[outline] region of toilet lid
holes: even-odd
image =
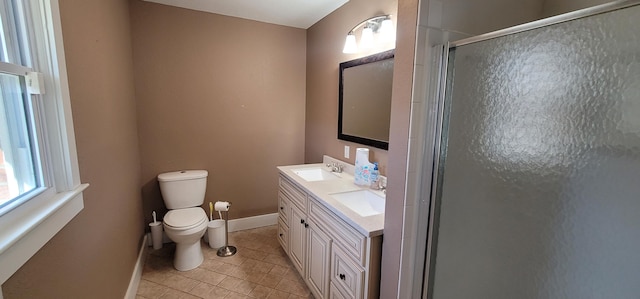
[[[207,217],[203,209],[199,207],[194,207],[182,209],[172,210],[167,213],[162,221],[167,225],[173,227],[187,227],[194,226],[202,222]]]

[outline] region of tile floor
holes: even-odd
[[[271,298],[313,298],[306,285],[277,241],[277,225],[229,233],[229,245],[235,246],[238,250],[237,254],[231,257],[218,257],[215,250],[210,248],[206,243],[202,242],[202,247],[205,260],[198,268],[184,272],[176,271],[172,265],[172,258],[175,247],[174,243],[164,244],[162,249],[156,250],[150,249],[146,260],[144,269],[137,293],[137,298]]]

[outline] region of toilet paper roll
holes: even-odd
[[[217,211],[228,211],[230,206],[230,203],[225,201],[217,201],[214,205],[214,209]]]

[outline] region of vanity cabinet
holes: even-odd
[[[382,236],[370,237],[363,235],[334,213],[322,205],[320,199],[314,197],[313,193],[308,193],[284,175],[281,174],[279,181],[279,235],[280,243],[292,262],[303,278],[311,291],[316,298],[377,298],[379,294],[380,260]]]

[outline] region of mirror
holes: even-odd
[[[384,52],[346,62],[340,63],[339,92],[338,139],[353,142],[388,150],[390,120],[394,57],[394,49]]]

